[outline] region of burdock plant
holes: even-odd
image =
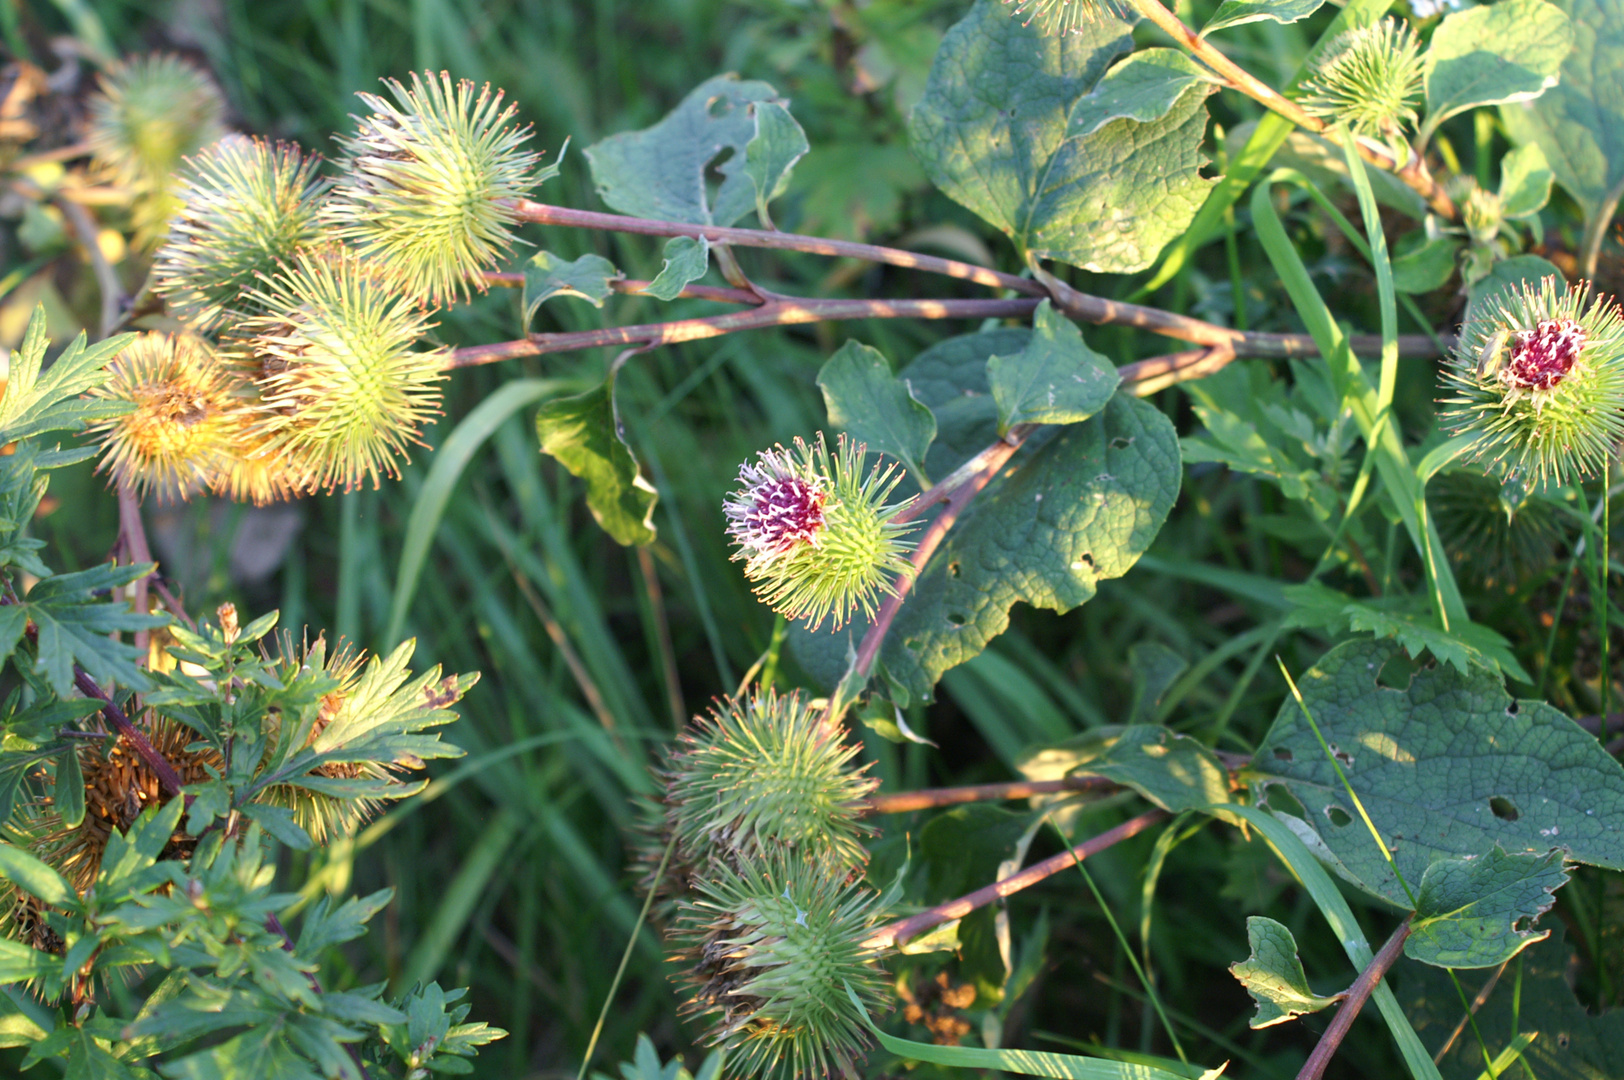
[[[443,353],[413,348],[432,325],[425,312],[395,288],[392,279],[348,248],[335,247],[296,255],[295,260],[248,295],[262,312],[244,321],[240,329],[261,370],[256,380],[263,400],[251,436],[264,442],[262,453],[285,456],[308,472],[312,486],[349,488],[396,472],[420,426],[439,406]]]
[[[742,861],[737,868],[719,867],[711,878],[697,883],[698,897],[684,906],[675,931],[680,960],[688,963],[691,995],[684,1011],[716,1016],[707,1041],[725,1049],[731,1075],[771,1080],[851,1076],[870,1042],[865,1022],[847,987],[873,1011],[886,988],[869,936],[877,916],[874,892],[850,881],[846,871],[834,863],[781,854]]]
[[[1588,286],[1563,286],[1550,276],[1535,284],[1526,283],[1475,304],[1443,375],[1447,391],[1442,419],[1454,435],[1472,435],[1471,456],[1506,468],[1528,483],[1570,482],[1600,469],[1624,434],[1624,321],[1615,300],[1590,296]]]
[[[764,601],[789,619],[805,619],[813,629],[829,617],[838,630],[858,607],[872,619],[877,596],[893,592],[890,578],[909,569],[906,554],[912,546],[903,538],[909,526],[894,520],[905,504],[887,505],[885,501],[902,478],[894,464],[862,472],[866,447],[841,435],[836,452],[831,455],[821,435],[810,445],[797,438],[791,451],[780,446],[760,453],[756,461],[740,466],[739,487],[724,502],[728,534],[737,547],[732,558],[745,560],[745,572]]]
[[[438,305],[452,302],[483,286],[479,275],[510,247],[514,237],[507,227],[517,219],[503,201],[522,197],[558,168],[536,169],[541,155],[519,149],[531,132],[512,123],[514,107],[503,108],[501,94],[442,74],[412,75],[409,89],[394,79],[387,82],[399,107],[374,94],[359,95],[373,113],[357,119],[356,134],[338,139],[346,153],[341,175],[323,212],[340,237],[385,268],[410,295]]]
[[[821,724],[821,712],[797,692],[782,696],[770,690],[719,703],[709,715],[696,718],[669,756],[665,767],[666,825],[689,869],[701,872],[712,861],[730,863],[789,850],[806,859],[826,859],[848,869],[862,866],[868,857],[859,840],[870,832],[859,818],[863,800],[878,783],[852,764],[859,747]]]

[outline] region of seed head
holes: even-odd
[[[1126,0],[1002,0],[1007,5],[1013,4],[1014,14],[1023,18],[1023,25],[1036,24],[1042,33],[1051,36],[1061,36],[1081,33],[1085,27],[1102,20],[1124,18],[1127,10]]]
[[[1493,242],[1498,236],[1504,217],[1501,197],[1497,194],[1474,184],[1468,194],[1462,207],[1462,220],[1469,236],[1475,243],[1487,245]]]
[[[140,492],[155,491],[161,499],[186,499],[228,460],[236,425],[232,379],[207,342],[193,335],[152,332],[139,335],[112,362],[110,379],[90,392],[93,396],[132,403],[133,410],[95,425],[103,448],[101,468]]]
[[[832,863],[802,861],[792,855],[744,861],[737,868],[719,867],[714,878],[696,883],[698,898],[684,905],[674,935],[683,948],[676,959],[690,962],[691,993],[683,1011],[717,1016],[706,1041],[725,1049],[730,1070],[736,1076],[775,1080],[852,1076],[869,1043],[867,1028],[846,990],[849,985],[872,1011],[881,1000],[884,984],[875,951],[864,943],[876,919],[873,894]]]
[[[870,832],[860,820],[861,802],[878,784],[851,764],[858,748],[822,726],[820,712],[798,693],[781,696],[770,690],[718,703],[708,716],[697,717],[668,757],[664,771],[667,827],[679,844],[681,859],[701,873],[712,860],[732,862],[792,850],[802,858],[830,860],[850,870],[868,861],[860,840]]]
[[[136,225],[144,237],[156,239],[177,204],[171,192],[173,174],[184,158],[224,135],[222,95],[207,74],[173,54],[151,54],[113,65],[100,80],[99,92],[91,101],[88,140],[94,162],[114,182],[132,189],[138,198],[135,207]]]
[[[153,271],[155,291],[162,295],[173,313],[201,332],[218,328],[232,312],[247,314],[243,294],[318,237],[317,202],[326,183],[313,176],[319,158],[304,158],[296,146],[229,135],[192,158],[175,191],[181,205],[156,256]]]
[[[1536,286],[1527,283],[1475,302],[1443,376],[1449,395],[1443,399],[1442,421],[1452,434],[1476,434],[1473,456],[1535,485],[1551,480],[1564,484],[1599,468],[1624,434],[1624,318],[1611,298],[1590,298],[1588,286],[1566,287],[1549,276]]]
[[[510,123],[515,107],[502,108],[502,92],[492,93],[488,85],[476,93],[471,81],[452,82],[448,74],[412,73],[410,90],[394,79],[385,81],[400,107],[374,94],[359,94],[372,113],[358,119],[355,136],[338,138],[346,154],[341,177],[324,212],[341,236],[384,267],[413,296],[439,305],[468,297],[470,285],[483,290],[480,273],[510,247],[514,237],[507,227],[517,219],[501,200],[520,198],[557,169],[537,170],[540,155],[519,149],[531,133]]]
[[[913,546],[902,538],[909,527],[893,520],[902,507],[883,503],[902,478],[895,465],[861,472],[866,447],[841,437],[835,454],[830,454],[820,434],[811,447],[798,438],[790,451],[779,445],[740,467],[740,489],[729,494],[724,503],[729,535],[737,547],[732,558],[746,560],[745,575],[757,583],[756,594],[789,619],[806,619],[814,629],[830,615],[836,630],[859,608],[872,618],[877,594],[892,592],[890,577],[909,569],[905,554]]]
[[[393,282],[348,249],[335,248],[320,252],[300,252],[290,264],[247,295],[263,312],[244,321],[240,330],[262,373],[256,381],[263,402],[249,442],[263,441],[264,453],[289,456],[318,488],[353,487],[369,479],[376,487],[381,474],[395,475],[422,422],[437,410],[443,358],[440,350],[416,351],[411,347],[433,325],[425,312],[396,290]]]
[[[1420,46],[1409,25],[1389,18],[1366,27],[1346,31],[1333,40],[1315,63],[1313,73],[1303,84],[1302,107],[1312,115],[1347,124],[1354,134],[1398,139],[1402,126],[1417,119],[1413,106],[1419,95],[1424,73]]]

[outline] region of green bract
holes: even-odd
[[[872,618],[877,596],[894,591],[889,578],[910,568],[904,554],[913,546],[903,538],[909,526],[893,520],[904,506],[884,503],[902,477],[895,467],[875,465],[866,476],[861,472],[866,448],[841,436],[836,453],[831,456],[821,435],[810,445],[796,438],[793,451],[779,447],[759,453],[757,461],[740,466],[741,489],[730,493],[724,504],[729,535],[737,547],[732,558],[746,560],[745,575],[757,584],[756,593],[778,612],[816,628],[828,617],[838,630],[858,608]]]
[[[873,1011],[882,1000],[884,984],[875,949],[865,942],[876,918],[874,893],[848,880],[845,870],[825,862],[807,862],[791,855],[744,861],[736,868],[719,868],[713,879],[696,883],[699,897],[684,906],[675,931],[693,988],[686,1011],[718,1015],[706,1041],[726,1049],[730,1075],[773,1080],[850,1076],[871,1039],[848,987]]]
[[[1443,375],[1446,393],[1441,421],[1456,435],[1474,435],[1470,453],[1478,459],[1500,467],[1529,483],[1568,482],[1598,470],[1624,434],[1624,320],[1615,300],[1591,296],[1587,287],[1564,286],[1548,276],[1537,284],[1525,283],[1474,303]]]
[[[230,312],[244,308],[243,294],[319,237],[316,206],[326,183],[313,176],[319,158],[303,156],[297,147],[234,136],[222,140],[192,159],[176,193],[181,205],[153,265],[154,287],[176,315],[201,332],[225,324]]]
[[[870,831],[860,821],[863,800],[878,784],[851,764],[859,748],[822,723],[822,712],[799,694],[780,695],[770,691],[719,703],[709,715],[696,718],[669,757],[665,771],[667,828],[680,846],[682,857],[697,869],[714,860],[728,862],[786,851],[848,869],[863,866],[868,857],[859,840]]]
[[[339,235],[387,270],[410,295],[439,305],[467,297],[471,288],[483,290],[479,275],[511,246],[513,213],[501,200],[520,198],[557,169],[537,170],[540,155],[520,150],[530,131],[510,124],[515,109],[502,107],[502,94],[485,87],[476,94],[470,81],[453,82],[448,74],[413,73],[410,90],[396,80],[385,81],[400,107],[374,94],[360,94],[373,113],[357,119],[357,133],[338,140],[347,155],[324,215]]]

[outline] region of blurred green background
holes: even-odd
[[[387,648],[392,606],[404,603],[403,635],[418,637],[417,663],[484,673],[449,736],[469,757],[437,768],[428,796],[380,817],[356,839],[290,862],[291,881],[309,893],[394,887],[396,899],[331,983],[428,980],[473,987],[474,1015],[512,1031],[477,1060],[481,1077],[573,1076],[636,916],[635,799],[653,791],[646,764],[679,724],[775,649],[774,621],[726,558],[720,501],[740,461],[756,450],[824,426],[816,372],[847,337],[875,346],[900,366],[930,343],[978,324],[872,321],[761,331],[659,350],[631,360],[618,382],[625,433],[659,492],[658,542],[642,552],[615,547],[586,513],[578,484],[538,453],[528,409],[507,415],[459,473],[431,477],[436,454],[424,448],[398,483],[260,510],[209,502],[148,510],[157,551],[194,613],[231,599],[248,614],[279,607],[284,624]],[[704,78],[723,70],[769,81],[788,97],[813,146],[774,216],[782,229],[906,246],[1019,270],[1002,239],[929,187],[906,147],[904,127],[942,33],[969,5],[958,0],[3,0],[6,41],[54,71],[53,36],[71,34],[92,52],[180,51],[209,67],[228,96],[233,126],[330,153],[360,90],[425,67],[502,87],[551,159],[571,140],[562,171],[536,198],[599,210],[579,149],[608,134],[652,124]],[[870,740],[866,752],[887,789],[1004,779],[1021,747],[1124,718],[1133,696],[1130,646],[1158,642],[1194,666],[1158,711],[1181,730],[1228,733],[1224,748],[1247,750],[1272,717],[1284,687],[1260,664],[1283,610],[1274,583],[1307,575],[1291,521],[1272,490],[1213,469],[1195,470],[1150,559],[1070,616],[1024,611],[985,655],[948,674],[937,703],[908,717],[943,749]],[[1260,846],[1209,829],[1185,847],[1156,894],[1155,967],[1193,1060],[1245,1059],[1249,1075],[1291,1076],[1321,1021],[1263,1040],[1246,1028],[1247,998],[1222,967],[1246,955],[1244,915],[1267,910],[1296,930],[1309,971],[1338,970],[1340,950]],[[1100,1042],[1168,1052],[1107,924],[1073,879],[1059,878],[1014,905],[1014,940],[1035,947],[1041,910],[1048,957],[1005,1031],[1032,1046]],[[1251,329],[1297,329],[1239,215],[1233,288],[1224,244],[1213,246],[1157,294],[1156,303],[1230,324],[1239,293]],[[982,291],[901,270],[783,253],[742,251],[744,268],[767,287],[801,295],[980,296]],[[665,1053],[692,1049],[655,932],[645,928],[594,1062],[607,1072],[646,1030]],[[444,418],[424,439],[435,447],[497,388],[518,379],[601,380],[611,351],[530,358],[458,373],[447,382]],[[85,469],[52,485],[60,506],[41,525],[64,562],[102,559],[117,527],[112,498]],[[1374,298],[1335,235],[1305,213],[1291,223],[1321,285],[1333,286],[1345,317],[1374,326]],[[58,332],[93,323],[97,299],[81,274],[31,277],[0,303],[0,339],[38,302],[46,302]],[[601,310],[568,298],[546,304],[536,329],[571,330],[715,313],[716,304],[615,297]],[[1331,14],[1294,25],[1259,23],[1232,34],[1231,54],[1271,82],[1289,75]],[[639,279],[659,270],[658,240],[527,226],[525,241],[570,258],[594,250]],[[518,297],[500,290],[441,315],[446,343],[493,342],[519,335]],[[1148,837],[1099,859],[1094,877],[1124,926],[1138,927]],[[1527,594],[1502,595],[1483,616],[1521,645],[1544,635]],[[1336,1065],[1345,1075],[1383,1075],[1391,1060],[1385,1038],[1350,1041]],[[1088,339],[1121,363],[1167,349],[1122,329],[1096,329]],[[1433,395],[1430,363],[1406,363],[1398,401],[1426,403]],[[1273,646],[1295,670],[1314,661],[1324,642],[1287,634]],[[427,545],[427,567],[411,592],[396,572],[413,540]],[[1251,118],[1250,103],[1211,99],[1219,131]],[[1076,274],[1079,287],[1125,297],[1135,282]],[[426,494],[447,500],[439,526],[411,518]],[[1446,125],[1470,166],[1474,131]],[[1180,391],[1156,399],[1187,428]],[[891,820],[892,842],[917,833],[920,821]],[[796,685],[799,672],[785,655],[779,683]]]

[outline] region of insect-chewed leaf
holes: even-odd
[[[1309,988],[1293,935],[1287,926],[1266,917],[1252,916],[1247,919],[1250,954],[1247,959],[1230,965],[1230,971],[1254,999],[1256,1011],[1249,1024],[1254,1030],[1285,1022],[1298,1016],[1318,1011],[1335,1003],[1339,998],[1317,995]]]
[[[1428,866],[1417,893],[1417,911],[1404,952],[1413,959],[1447,968],[1494,967],[1549,935],[1550,930],[1534,931],[1530,925],[1554,905],[1554,892],[1568,881],[1561,852],[1509,855],[1496,846],[1483,856],[1466,856],[1440,860]]]

